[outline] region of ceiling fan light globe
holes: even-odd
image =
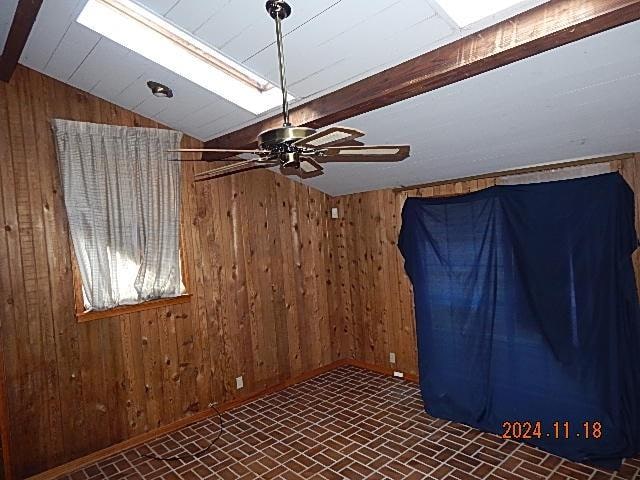
[[[280,153],[280,158],[281,164],[283,168],[294,168],[296,169],[300,167],[300,157],[299,153],[295,152]]]

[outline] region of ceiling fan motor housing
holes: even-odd
[[[258,137],[258,141],[260,148],[271,151],[272,157],[279,159],[283,167],[298,168],[300,164],[300,153],[301,149],[292,144],[296,141],[305,138],[315,133],[315,129],[304,127],[285,126],[264,131]]]
[[[280,145],[286,144],[290,144],[296,141],[307,137],[315,133],[317,130],[307,127],[285,126],[267,130],[259,134],[258,139],[258,143],[260,147],[269,150]]]

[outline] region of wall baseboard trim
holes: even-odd
[[[198,422],[215,414],[214,409],[205,409],[195,414],[105,448],[30,477],[28,480],[54,480],[124,451],[141,445],[157,438]],[[230,410],[251,402],[259,398],[266,396],[333,370],[348,365],[357,367],[393,377],[393,369],[372,364],[353,359],[340,359],[324,366],[309,371],[291,378],[285,381],[243,397],[238,398],[217,406],[218,410],[222,412]],[[417,376],[412,374],[405,374],[404,379],[411,382],[418,382]]]
[[[347,364],[357,367],[372,371],[378,373],[389,376],[394,376],[394,371],[399,371],[389,367],[385,367],[374,364],[369,363],[354,359],[347,360]],[[410,373],[403,372],[403,379],[413,383],[418,383],[419,379],[417,375]]]
[[[96,463],[121,452],[141,445],[157,438],[198,422],[215,414],[215,410],[207,408],[192,415],[144,433],[118,443],[30,477],[27,480],[54,480],[90,465]],[[340,367],[349,364],[349,360],[339,360],[296,376],[272,386],[268,387],[246,396],[237,398],[216,406],[221,413],[233,409],[257,399],[282,390],[290,386],[323,374]]]

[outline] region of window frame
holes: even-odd
[[[75,318],[78,323],[82,323],[100,319],[113,317],[126,314],[160,308],[172,305],[189,303],[191,301],[190,284],[188,273],[185,262],[184,249],[185,241],[183,232],[181,227],[180,238],[180,249],[181,277],[186,293],[175,297],[162,298],[144,301],[140,303],[129,305],[123,305],[105,310],[86,310],[84,306],[83,286],[82,279],[73,244],[73,241],[69,232],[70,252],[70,256],[73,282]]]

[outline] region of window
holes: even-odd
[[[481,1],[459,0],[438,0],[438,2],[444,10],[461,28],[493,15],[521,3],[521,0],[485,0]]]
[[[177,303],[187,300],[182,275],[180,252],[180,163],[168,161],[167,149],[179,147],[182,133],[159,129],[125,127],[58,120],[53,123],[66,207],[75,256],[76,312],[81,320],[114,315],[123,310],[151,308],[148,304],[159,301]]]

